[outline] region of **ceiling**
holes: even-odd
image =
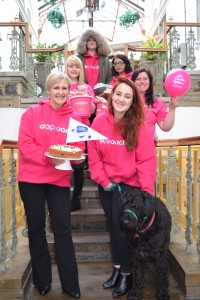
[[[69,47],[74,48],[82,32],[90,26],[102,33],[108,41],[110,45],[127,42],[136,42],[142,39],[143,35],[142,21],[144,16],[144,8],[145,0],[99,0],[99,8],[90,13],[88,11],[85,0],[58,0],[55,5],[46,4],[45,0],[38,0],[40,25],[41,31],[40,42],[46,42],[50,44],[57,43],[60,45],[67,43]],[[135,12],[139,12],[141,19],[129,29],[124,28],[119,25],[119,17],[124,14],[127,9],[131,9]],[[57,29],[54,28],[47,18],[48,11],[59,8],[65,18],[65,23],[61,28]]]

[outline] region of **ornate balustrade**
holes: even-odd
[[[200,64],[198,59],[200,50],[200,42],[198,39],[200,27],[200,23],[191,23],[163,22],[163,33],[159,40],[163,44],[163,48],[150,48],[134,47],[129,44],[124,44],[123,50],[125,54],[129,56],[132,64],[134,68],[136,53],[153,52],[157,53],[157,57],[155,61],[151,62],[151,66],[149,66],[149,62],[141,60],[140,64],[144,66],[148,65],[153,72],[156,83],[156,93],[159,95],[166,95],[163,85],[163,81],[164,77],[171,69],[183,67],[184,66],[194,74],[198,73],[200,69]],[[53,53],[57,53],[57,59],[55,66],[58,70],[63,71],[64,67],[64,62],[69,55],[74,52],[74,49],[69,50],[66,45],[56,48],[35,48],[30,43],[29,24],[25,22],[9,22],[1,23],[0,21],[0,29],[1,35],[0,46],[7,50],[0,53],[0,70],[2,76],[12,76],[23,75],[27,81],[27,91],[21,96],[28,98],[38,96],[39,92],[36,82],[39,76],[35,67],[34,53],[35,54],[42,52],[48,53],[44,68],[49,69],[52,64],[50,55]],[[7,92],[12,94],[13,90],[12,82],[7,84]],[[166,54],[165,58],[162,57],[161,52]]]
[[[165,202],[172,216],[173,223],[171,235],[171,241],[175,243],[177,234],[182,230],[185,232],[185,238],[181,241],[185,246],[185,251],[189,252],[192,244],[196,243],[196,253],[200,265],[200,137],[187,138],[176,140],[167,140],[157,141],[157,178],[155,186],[155,194]],[[22,224],[23,216],[23,210],[16,181],[17,163],[17,142],[3,140],[0,143],[0,230],[0,271],[6,270],[6,259],[11,256],[15,255],[17,243],[17,225]],[[25,222],[23,222],[23,232],[26,232]],[[9,244],[6,242],[9,238]]]

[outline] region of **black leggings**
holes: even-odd
[[[112,257],[114,265],[121,265],[121,273],[131,273],[131,254],[129,241],[128,236],[120,231],[119,224],[119,214],[120,210],[119,203],[119,191],[110,192],[106,191],[99,185],[98,187],[100,200],[102,207],[106,215],[108,223],[108,231],[109,229],[111,247]],[[121,184],[122,189],[127,189],[131,187],[123,184]]]

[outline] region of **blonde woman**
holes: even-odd
[[[68,57],[65,66],[65,72],[69,77],[71,81],[71,85],[69,93],[69,102],[71,103],[73,96],[78,95],[89,95],[92,97],[91,106],[91,115],[96,109],[96,99],[93,90],[90,85],[84,83],[84,75],[82,63],[80,59],[76,55],[72,55]],[[87,168],[87,158],[86,161],[81,164],[72,164],[74,171],[73,175],[74,177],[74,188],[71,203],[71,212],[77,211],[77,210],[81,209],[81,200],[80,202],[83,187],[84,183],[84,171],[83,173],[84,168]],[[90,126],[90,121],[88,117],[81,117],[82,121],[85,125]]]

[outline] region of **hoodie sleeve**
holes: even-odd
[[[88,141],[88,157],[89,167],[90,171],[91,179],[98,184],[99,184],[104,188],[108,186],[110,182],[110,180],[107,176],[104,170],[103,165],[102,159],[101,155],[98,150],[97,145],[98,142],[94,140],[95,141]]]
[[[33,112],[32,108],[30,108],[22,115],[19,129],[18,142],[18,147],[20,151],[20,155],[24,156],[29,161],[36,164],[40,164],[45,165],[47,161],[52,161],[49,159],[44,155],[45,151],[44,147],[37,143],[36,138],[34,134],[33,124],[34,124],[33,116]]]
[[[154,190],[154,185],[156,178],[156,170],[157,164],[156,155],[156,151],[153,139],[149,133],[148,129],[145,124],[141,127],[140,132],[138,138],[138,145],[136,149],[136,167],[138,175],[138,180],[140,184],[142,190],[145,191],[150,192],[148,193],[153,194]]]

